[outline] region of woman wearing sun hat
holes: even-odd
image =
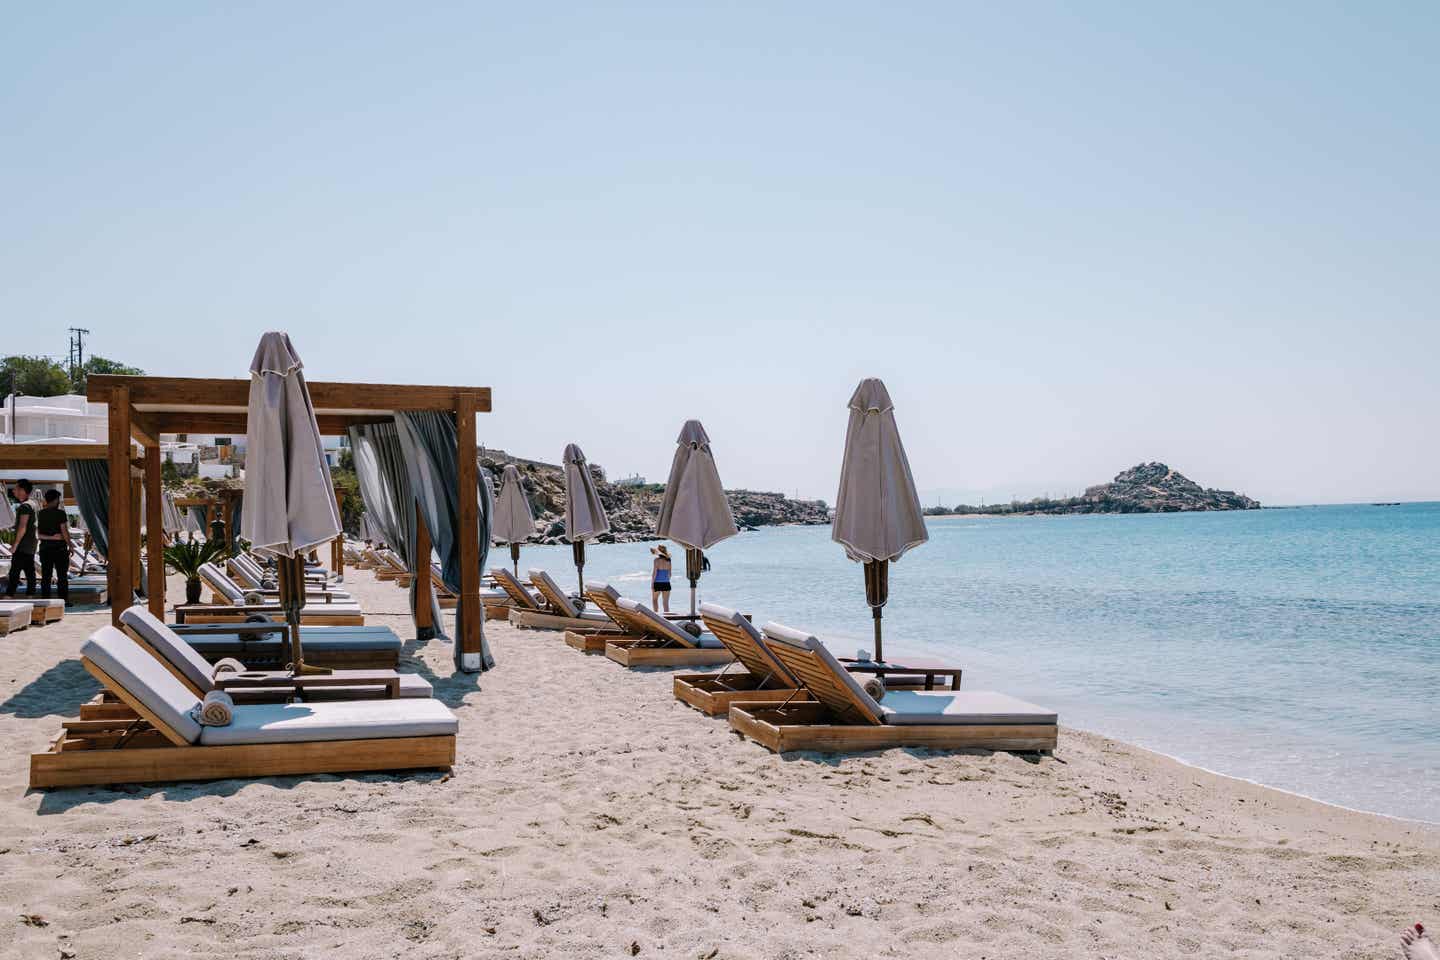
[[[652,609],[660,611],[663,603],[663,613],[669,613],[669,600],[671,588],[671,559],[666,545],[661,545],[650,549],[654,557],[652,573]]]

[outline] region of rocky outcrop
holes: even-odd
[[[1233,491],[1204,488],[1162,462],[1142,463],[1121,472],[1111,482],[1088,487],[1081,496],[1059,499],[1044,498],[980,507],[963,505],[953,508],[953,512],[1011,515],[1116,513],[1155,513],[1260,509],[1261,505],[1258,501]]]
[[[544,543],[563,543],[565,499],[564,475],[562,466],[512,456],[502,451],[487,449],[480,455],[480,462],[497,479],[507,463],[514,463],[518,468],[537,523],[537,539]],[[634,542],[658,539],[654,532],[664,491],[664,484],[622,485],[607,482],[603,468],[592,463],[590,468],[611,525],[611,533],[600,538],[598,542]],[[779,493],[729,489],[727,495],[738,526],[745,530],[774,525],[825,524],[829,522],[829,511],[825,502],[790,499]]]
[[[1259,502],[1236,492],[1203,487],[1163,463],[1152,462],[1138,465],[1121,472],[1110,483],[1089,487],[1079,500],[1101,509],[1096,512],[1140,513],[1260,509]]]

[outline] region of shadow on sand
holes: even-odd
[[[283,790],[291,790],[304,782],[326,782],[385,783],[403,781],[421,783],[436,783],[451,776],[449,771],[419,770],[409,772],[353,774],[323,774],[160,784],[120,785],[103,787],[52,788],[27,792],[40,794],[41,799],[37,812],[41,816],[62,814],[86,804],[104,804],[131,799],[159,798],[167,801],[186,802],[209,797],[231,797],[247,786],[261,784]]]
[[[73,717],[77,715],[79,704],[91,698],[100,690],[100,686],[83,667],[78,659],[67,659],[54,665],[0,704],[0,714],[10,714],[20,718],[30,719],[54,716]]]

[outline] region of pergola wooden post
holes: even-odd
[[[236,534],[234,530],[234,519],[236,498],[239,494],[235,491],[226,490],[222,495],[222,510],[226,533],[226,542],[227,554],[233,555],[235,547]]]
[[[108,587],[113,623],[118,626],[120,615],[130,604],[133,594],[132,554],[130,540],[132,533],[131,514],[130,433],[131,401],[128,387],[120,386],[109,392],[108,431],[109,447],[108,451],[110,491],[108,543]]]
[[[344,571],[344,549],[345,535],[343,527],[343,509],[345,498],[341,492],[336,489],[335,494],[337,513],[341,516],[342,526],[341,534],[331,542],[331,570],[343,579]]]
[[[476,428],[477,403],[474,394],[462,393],[456,399],[458,515],[461,561],[461,593],[459,605],[460,636],[455,639],[460,645],[463,666],[467,669],[480,669],[483,613],[479,598],[481,574],[479,567]]]
[[[133,435],[144,447],[157,446],[160,433],[245,434],[250,380],[144,377],[96,374],[88,378],[88,400],[109,405],[111,504],[110,528],[111,544],[110,587],[115,617],[128,603],[134,576],[130,468],[130,439]],[[457,427],[460,545],[462,564],[460,603],[465,627],[457,638],[467,670],[480,668],[481,624],[476,445],[476,414],[491,410],[490,388],[472,387],[313,382],[307,384],[321,435],[343,435],[353,425],[390,421],[396,411],[453,411]],[[429,578],[428,551],[413,574]],[[251,504],[250,509],[263,509],[265,505]]]
[[[430,560],[433,545],[430,532],[417,502],[414,517],[416,528],[416,558],[414,562],[413,583],[416,598],[415,617],[417,632],[424,636],[432,636],[436,625],[433,620],[433,609],[431,605],[432,583]]]
[[[147,547],[147,599],[150,612],[158,618],[164,619],[166,581],[163,548],[165,535],[163,528],[163,493],[161,479],[160,449],[158,445],[144,447],[145,475]]]

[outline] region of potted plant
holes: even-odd
[[[210,540],[203,542],[176,542],[165,548],[163,554],[165,564],[175,572],[184,576],[186,580],[186,604],[196,604],[200,602],[202,587],[199,572],[201,566],[224,555],[225,547],[223,541]]]

